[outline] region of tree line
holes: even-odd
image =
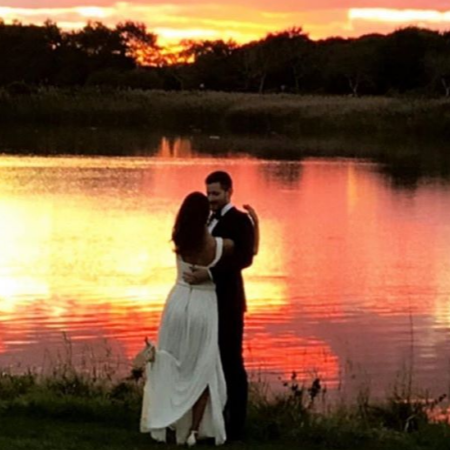
[[[84,28],[73,31],[62,31],[56,23],[48,21],[43,26],[27,25],[16,22],[9,24],[0,21],[0,86],[17,93],[24,93],[42,86],[74,87],[83,86],[101,86],[119,88],[182,90],[199,89],[244,92],[286,92],[306,94],[375,95],[389,95],[406,94],[450,97],[450,31],[441,32],[415,27],[403,28],[386,35],[370,34],[355,38],[335,37],[314,41],[299,27],[268,34],[262,39],[241,45],[229,40],[181,41],[176,50],[160,47],[157,34],[147,30],[145,24],[134,22],[122,22],[111,28],[99,22],[89,22]]]

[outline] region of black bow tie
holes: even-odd
[[[219,221],[221,217],[221,211],[217,211],[212,214],[211,215],[209,219],[209,224],[210,224],[215,220]]]

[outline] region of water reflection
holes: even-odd
[[[393,189],[375,163],[343,159],[335,160],[272,161],[249,158],[199,157],[193,141],[164,139],[153,157],[121,158],[103,157],[79,158],[0,157],[0,364],[44,365],[46,349],[61,350],[63,332],[78,345],[77,355],[81,357],[86,348],[102,351],[105,340],[127,359],[139,349],[144,335],[156,336],[161,310],[174,278],[174,258],[169,241],[174,215],[183,197],[190,191],[202,189],[205,176],[218,167],[229,171],[236,182],[235,204],[251,202],[261,215],[262,248],[252,268],[245,272],[249,305],[245,342],[247,367],[275,377],[288,377],[292,369],[305,377],[318,373],[331,386],[358,381],[366,373],[377,390],[393,381],[396,372],[413,359],[416,380],[426,386],[442,386],[447,382],[450,320],[447,306],[450,289],[450,207],[450,187],[436,182],[418,183],[414,190]]]
[[[378,136],[369,136],[338,134],[327,135],[322,133],[318,135],[305,134],[299,137],[292,137],[274,134],[264,135],[259,134],[247,135],[218,135],[192,134],[181,137],[177,135],[162,137],[161,134],[137,128],[63,127],[42,128],[35,126],[0,128],[1,151],[10,154],[62,155],[88,155],[149,157],[158,155],[165,158],[220,157],[250,156],[267,160],[286,161],[299,161],[307,157],[328,157],[359,158],[379,163],[379,169],[396,188],[415,189],[419,183],[430,178],[439,179],[446,183],[450,181],[450,156],[447,143],[429,139],[423,140],[411,139],[407,136],[392,136],[387,140]]]
[[[179,158],[188,159],[192,158],[196,156],[193,147],[191,139],[184,138],[186,139],[171,137],[163,137],[160,144],[159,149],[155,156],[162,158]]]
[[[387,149],[375,159],[380,163],[380,172],[386,175],[394,187],[408,189],[416,189],[420,183],[427,182],[428,179],[436,179],[448,182],[450,178],[450,156],[444,147],[435,147],[417,146],[411,148],[403,148],[396,152],[393,152]]]

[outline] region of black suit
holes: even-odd
[[[232,208],[222,217],[212,231],[213,236],[231,239],[235,245],[234,251],[231,255],[223,257],[211,271],[216,287],[218,301],[219,323],[219,345],[224,373],[226,381],[228,398],[225,413],[225,418],[227,430],[227,437],[232,440],[242,438],[246,415],[248,391],[248,384],[243,357],[243,345],[244,313],[246,309],[246,303],[243,280],[241,270],[252,265],[254,245],[254,228],[247,214]]]

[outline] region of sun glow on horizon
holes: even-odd
[[[183,40],[233,40],[241,44],[258,39],[271,30],[268,26],[261,33],[261,26],[248,21],[244,23],[238,20],[206,19],[200,19],[185,17],[180,17],[180,11],[171,7],[165,8],[149,6],[138,6],[125,3],[119,3],[111,7],[81,7],[59,8],[22,8],[0,7],[0,18],[7,26],[17,21],[27,25],[42,25],[49,20],[56,22],[61,29],[70,31],[80,29],[86,26],[89,21],[100,21],[107,26],[114,27],[119,22],[128,20],[142,22],[146,24],[149,31],[153,32],[157,35],[160,45],[172,47]]]
[[[148,30],[157,34],[161,45],[172,46],[184,39],[201,40],[231,39],[240,44],[260,39],[268,34],[287,29],[294,26],[300,26],[313,39],[322,39],[332,36],[355,37],[374,32],[388,33],[393,31],[399,26],[417,25],[437,29],[446,29],[450,21],[450,11],[440,11],[436,9],[390,8],[358,8],[336,7],[282,10],[277,11],[275,7],[240,6],[238,15],[234,4],[185,5],[180,3],[141,4],[129,2],[116,2],[106,6],[90,6],[86,5],[61,7],[57,5],[43,8],[0,6],[0,19],[9,24],[18,21],[23,23],[40,25],[49,20],[55,21],[62,29],[73,30],[83,28],[88,21],[99,21],[113,28],[118,22],[135,21],[144,23]]]

